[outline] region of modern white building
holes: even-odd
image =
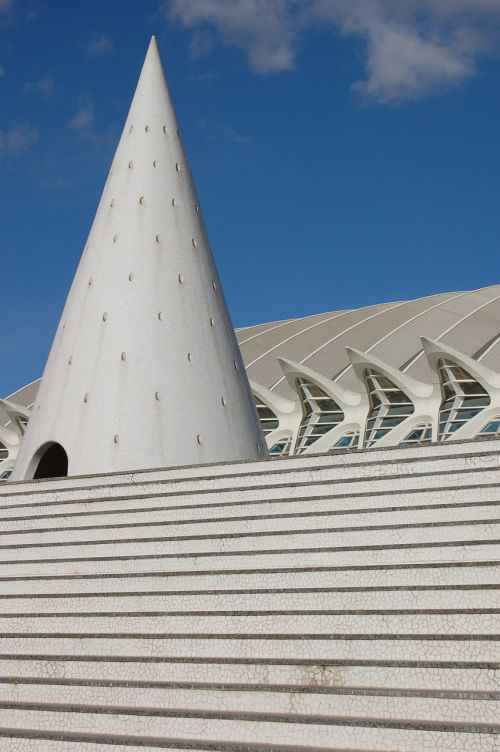
[[[409,301],[381,304],[359,309],[326,313],[299,319],[269,323],[237,330],[236,333],[270,454],[309,454],[361,448],[416,444],[498,436],[500,432],[500,285],[469,292],[446,293]],[[0,472],[7,477],[16,457],[30,411],[41,383],[36,380],[0,402],[1,449],[3,456]]]
[[[0,485],[0,752],[153,752],[160,749],[223,752],[487,752],[499,750],[500,515],[500,286],[259,325],[233,333],[156,50],[153,41],[89,238],[42,378],[0,401],[0,474],[11,481]]]

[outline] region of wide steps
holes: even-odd
[[[0,750],[49,752],[150,749],[183,749],[228,752],[375,751],[495,750],[499,746],[500,586],[500,441],[492,441],[211,466],[6,485],[0,490]]]
[[[223,740],[278,745],[298,745],[328,748],[350,745],[360,749],[373,750],[375,741],[377,750],[392,750],[397,749],[414,750],[437,749],[449,751],[464,750],[491,750],[493,738],[500,730],[500,725],[475,722],[421,721],[417,719],[389,719],[365,717],[303,715],[296,713],[266,713],[180,708],[128,707],[91,705],[87,706],[66,704],[0,702],[0,726],[14,728],[19,727],[39,730],[64,731],[69,728],[74,732],[86,733],[90,715],[93,734],[126,734],[132,737],[140,735],[190,739]]]
[[[22,654],[0,655],[0,676],[28,680],[32,679],[110,681],[134,681],[190,684],[195,676],[198,682],[232,684],[236,682],[250,684],[287,685],[292,692],[295,685],[315,687],[340,688],[347,686],[362,688],[385,687],[392,690],[397,687],[409,690],[441,691],[500,692],[500,676],[495,662],[481,661],[460,661],[452,662],[403,659],[398,661],[373,658],[363,660],[279,658],[267,661],[256,657],[247,659],[203,659],[151,656],[140,658],[135,656],[123,657],[98,656],[86,655],[83,659],[71,654],[45,655]]]

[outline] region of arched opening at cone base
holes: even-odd
[[[66,452],[62,446],[55,442],[49,442],[41,446],[33,457],[26,475],[26,479],[41,479],[61,477],[66,477],[68,474],[68,457]]]

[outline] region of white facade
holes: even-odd
[[[273,454],[313,454],[375,446],[393,446],[408,443],[448,442],[453,439],[492,438],[500,434],[500,396],[498,390],[500,371],[500,285],[466,293],[450,293],[401,303],[383,304],[365,309],[324,314],[296,320],[263,324],[236,331],[267,445]],[[8,398],[28,414],[38,387],[36,381]],[[4,448],[5,459],[0,462],[0,474],[9,473],[18,451],[21,436]],[[457,390],[449,383],[450,367],[464,371],[456,382]],[[0,403],[0,424],[9,430],[12,426]],[[370,404],[370,391],[377,393],[386,407],[375,410],[376,393]],[[377,388],[379,376],[393,385],[386,390]],[[440,428],[440,418],[445,417],[449,406],[452,413]],[[400,399],[398,410],[389,402],[396,397]],[[310,393],[316,391],[317,399]]]
[[[231,325],[156,46],[153,38],[87,243],[64,310],[13,475],[15,479],[32,478],[48,449],[61,447],[68,456],[68,474],[97,473],[128,469],[265,457],[266,450],[234,332]]]
[[[364,750],[368,752],[494,752],[500,738],[498,621],[500,583],[498,533],[500,446],[499,440],[367,450],[346,454],[286,458],[5,484],[0,489],[0,675],[0,749],[4,752],[109,752],[166,748],[220,752]]]

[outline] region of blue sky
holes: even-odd
[[[0,251],[2,262],[2,359],[0,395],[40,376],[109,168],[151,34],[157,36],[214,251],[235,326],[239,326],[451,290],[500,283],[500,0],[285,0],[0,0]]]

